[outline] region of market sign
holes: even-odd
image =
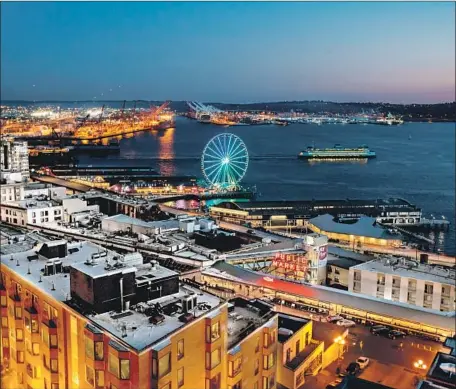
[[[277,253],[272,261],[272,265],[278,268],[289,271],[302,272],[306,272],[308,265],[308,260],[304,255],[291,254]]]

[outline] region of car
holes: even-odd
[[[341,383],[342,381],[343,380],[339,378],[334,381],[330,383],[326,386],[326,389],[336,389]]]
[[[326,320],[329,322],[336,322],[341,320],[345,320],[344,319],[342,316],[338,315],[331,315],[326,318]]]
[[[392,330],[388,332],[388,337],[393,340],[397,338],[404,338],[406,337],[406,333],[402,331],[394,330]]]
[[[370,332],[375,335],[386,334],[391,330],[387,327],[383,326],[375,326],[370,329]]]
[[[363,357],[359,357],[356,361],[356,362],[360,367],[360,369],[363,369],[367,367],[370,361],[369,358]]]
[[[355,376],[359,374],[361,369],[360,370],[360,365],[356,362],[351,362],[345,370],[345,371],[339,374],[341,377],[350,376]]]
[[[344,319],[342,320],[338,320],[336,324],[339,326],[346,327],[353,327],[357,324],[355,322],[350,320]]]

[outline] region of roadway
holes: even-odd
[[[325,389],[328,384],[337,378],[336,371],[338,367],[345,369],[349,363],[355,361],[359,356],[364,356],[370,359],[369,365],[358,377],[398,389],[412,389],[416,387],[416,379],[428,369],[419,370],[414,367],[413,363],[421,359],[425,365],[430,366],[436,353],[445,349],[440,343],[408,336],[404,339],[391,340],[385,337],[372,335],[368,326],[358,325],[349,329],[349,334],[347,338],[347,347],[342,354],[342,359],[333,363],[315,377],[307,377],[305,385],[300,389]],[[275,304],[275,311],[314,320],[314,326],[318,326],[318,322],[326,319],[322,316]],[[399,347],[402,342],[402,348]]]

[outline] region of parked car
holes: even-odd
[[[373,326],[375,327],[371,327],[370,332],[375,335],[386,334],[391,330],[387,327],[383,326]]]
[[[334,381],[330,383],[326,386],[326,389],[336,389],[341,383],[342,381],[343,380],[339,378]]]
[[[344,319],[342,316],[338,315],[331,315],[326,318],[326,320],[329,322],[336,322],[341,320],[345,320]]]
[[[343,319],[344,320],[340,320],[335,323],[339,326],[348,327],[353,327],[357,324],[355,322],[351,320]]]
[[[388,337],[394,340],[394,339],[399,338],[404,338],[406,337],[406,333],[402,331],[394,330],[392,330],[388,332]]]
[[[360,370],[360,366],[357,362],[353,362],[348,365],[348,366],[345,370],[345,371],[339,374],[339,375],[343,377],[348,375],[353,376],[355,376],[359,374],[361,369]]]
[[[369,363],[369,358],[363,357],[359,357],[356,361],[356,362],[360,367],[361,370],[367,367]]]

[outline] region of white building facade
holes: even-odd
[[[12,138],[2,138],[0,141],[0,164],[1,176],[3,179],[17,181],[25,181],[30,177],[29,164],[28,146],[26,141],[17,141]]]
[[[417,264],[412,261],[389,262],[391,260],[371,261],[349,268],[349,291],[366,295],[414,305],[430,309],[447,312],[455,311],[455,270],[450,268],[439,268],[428,265]]]
[[[8,203],[1,203],[0,212],[1,221],[18,226],[26,226],[27,224],[36,225],[40,225],[51,222],[63,220],[63,209],[62,205],[56,202],[52,201],[22,200],[23,201]]]

